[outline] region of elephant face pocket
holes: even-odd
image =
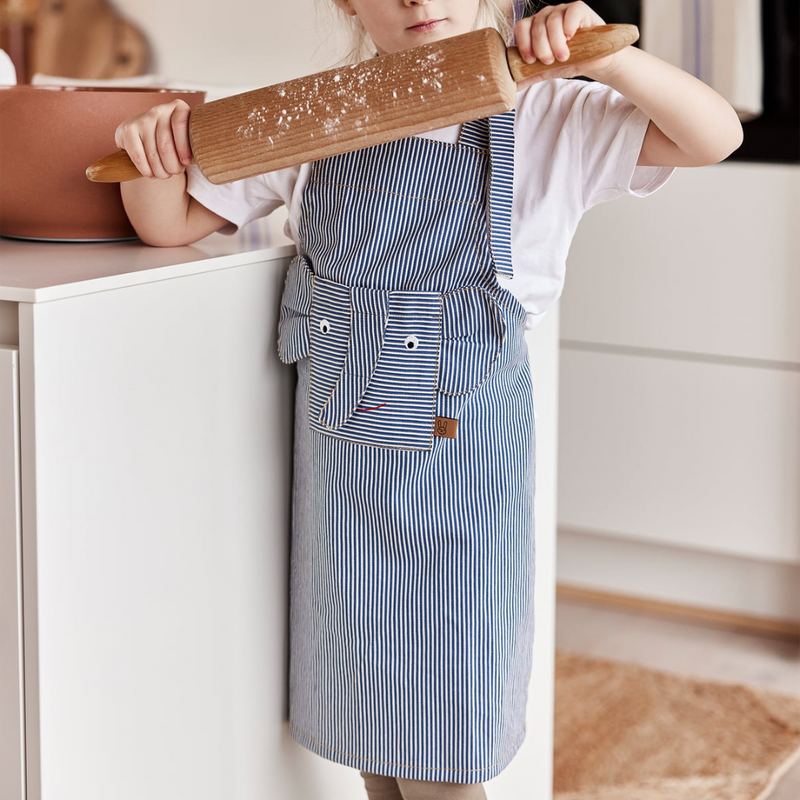
[[[441,321],[441,299],[437,292],[389,292],[329,285],[316,279],[312,319],[312,372],[310,402],[310,421],[312,428],[348,441],[375,446],[405,449],[429,449],[432,444]],[[321,327],[326,320],[331,325],[349,324],[347,336],[341,336],[331,328],[323,339]],[[345,303],[345,293],[349,293],[349,302]]]
[[[445,394],[462,394],[472,391],[485,380],[500,352],[505,338],[505,320],[497,303],[490,293],[478,287],[465,287],[442,296],[442,330],[441,363],[439,374],[438,389]]]

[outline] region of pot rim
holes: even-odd
[[[0,91],[20,91],[24,92],[41,90],[46,91],[85,92],[141,93],[158,94],[204,94],[206,90],[157,87],[117,87],[95,86],[76,86],[52,84],[18,84],[16,85],[0,85]]]

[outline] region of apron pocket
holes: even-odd
[[[343,286],[316,278],[311,323],[311,387],[309,406],[311,427],[323,433],[360,444],[405,449],[429,449],[432,445],[441,324],[441,296],[435,292],[390,292]],[[323,319],[331,326],[328,333],[322,334]]]
[[[479,287],[465,287],[442,296],[443,325],[442,330],[442,356],[438,387],[444,394],[462,394],[472,391],[487,377],[504,343],[506,326],[502,312],[492,295]]]

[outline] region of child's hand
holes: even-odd
[[[516,43],[524,62],[533,63],[537,60],[545,64],[551,64],[557,61],[565,61],[570,55],[568,42],[578,30],[605,24],[602,18],[585,3],[580,1],[551,6],[547,6],[531,17],[520,20],[515,26]],[[591,77],[598,76],[612,65],[617,54],[571,66],[551,69],[523,81],[518,82],[517,87],[521,88],[540,81],[558,78],[571,78],[580,75]]]
[[[120,124],[115,133],[115,141],[118,147],[125,149],[137,168],[144,177],[162,179],[167,179],[184,172],[186,165],[191,162],[192,156],[188,132],[190,106],[182,100],[178,99],[169,103],[157,106],[142,114],[129,118]]]

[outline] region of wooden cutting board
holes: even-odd
[[[107,0],[58,0],[58,2],[40,2],[35,17],[30,56],[31,73],[40,73],[51,76],[87,79],[105,79],[127,77],[140,74],[144,71],[148,54],[147,44],[140,30],[121,17]]]
[[[632,25],[605,25],[579,31],[569,43],[570,59],[566,62],[525,64],[516,48],[507,48],[498,31],[488,28],[299,79],[213,101],[193,109],[188,131],[195,163],[210,182],[218,185],[511,110],[516,102],[516,82],[546,70],[610,55],[637,40],[639,31]],[[121,150],[94,163],[86,170],[90,181],[113,182],[141,177],[125,152]]]

